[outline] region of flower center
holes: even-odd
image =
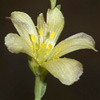
[[[38,38],[38,44],[35,42],[36,40],[35,36],[32,34],[31,33],[30,37],[32,44],[31,48],[32,48],[34,58],[39,62],[37,63],[41,63],[40,64],[46,60],[46,58],[49,56],[51,49],[52,51],[53,45],[49,42],[54,38],[55,32],[53,32],[48,36],[50,37],[45,40],[44,41],[45,34],[43,32],[42,28],[40,28],[38,32],[39,33]]]

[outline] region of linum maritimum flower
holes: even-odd
[[[55,77],[60,80],[63,84],[70,85],[79,79],[79,78],[83,72],[82,64],[78,61],[73,59],[67,58],[59,58],[62,56],[76,50],[83,49],[92,49],[95,51],[97,50],[94,48],[95,42],[93,38],[91,36],[84,33],[83,32],[79,33],[76,34],[62,41],[55,46],[56,43],[61,33],[64,26],[64,18],[61,12],[58,8],[55,7],[54,9],[48,9],[47,14],[47,18],[45,23],[45,21],[42,13],[40,14],[39,15],[37,19],[37,26],[35,26],[30,16],[23,12],[16,11],[11,13],[11,17],[10,18],[15,27],[19,34],[19,35],[15,33],[9,33],[5,38],[5,44],[10,52],[15,53],[21,53],[19,52],[25,53],[31,57],[32,58],[36,68],[42,68],[49,72],[50,73]],[[36,69],[34,68],[33,68],[34,70]]]

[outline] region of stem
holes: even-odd
[[[44,95],[46,90],[47,82],[46,81],[46,77],[48,72],[43,68],[39,66],[39,65],[33,58],[29,57],[29,61],[28,59],[30,68],[35,75],[35,91],[34,89],[35,95],[35,99],[33,100],[41,100],[41,99]]]
[[[46,81],[46,75],[42,75],[44,76],[36,76],[35,81],[35,100],[41,100],[41,99],[43,96],[46,90],[46,84],[47,86]]]

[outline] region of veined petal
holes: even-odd
[[[31,18],[30,17],[30,16],[23,12],[16,11],[11,13],[11,17],[10,17],[12,22],[17,30],[21,37],[25,39],[30,45],[31,43],[30,39],[29,34],[33,34],[35,37],[37,41],[38,39],[38,37],[36,29],[34,24]]]
[[[79,78],[83,72],[82,64],[79,62],[73,59],[65,58],[60,58],[58,59],[52,60],[45,63],[41,65],[41,66],[45,68],[55,77],[60,80],[63,84],[67,85],[71,85],[72,84],[79,79]]]
[[[37,26],[38,30],[42,29],[44,37],[46,35],[47,31],[47,25],[44,19],[43,14],[44,13],[40,13],[37,19]]]
[[[49,33],[49,35],[51,35],[51,39],[50,40],[51,42],[53,42],[53,45],[55,45],[56,42],[60,34],[61,33],[64,26],[64,18],[63,15],[61,12],[58,8],[54,8],[53,10],[48,9],[48,12],[47,12],[47,25],[48,25],[48,32],[47,32],[47,37]],[[53,34],[52,33],[53,33]],[[51,34],[52,34],[52,35]]]
[[[17,35],[19,34],[9,33],[5,38],[5,44],[10,52],[15,53],[22,53],[20,52],[28,54],[30,56],[34,56],[32,54],[32,50],[30,46],[24,39],[19,36]]]
[[[52,53],[49,59],[53,58],[57,58],[69,53],[80,49],[91,49],[95,51],[97,51],[95,48],[95,41],[94,40],[91,36],[84,33],[80,33],[76,34],[62,41],[57,45],[56,46],[52,52]]]

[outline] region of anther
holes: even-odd
[[[48,50],[51,50],[52,49],[52,45],[50,43],[48,46]]]
[[[53,39],[55,34],[55,32],[52,32],[50,35],[50,39]]]
[[[34,35],[32,33],[30,36],[32,42],[34,42],[36,39]]]
[[[43,35],[43,31],[41,27],[39,30],[39,34],[42,35]]]
[[[47,46],[43,43],[41,43],[41,47],[44,48]]]

